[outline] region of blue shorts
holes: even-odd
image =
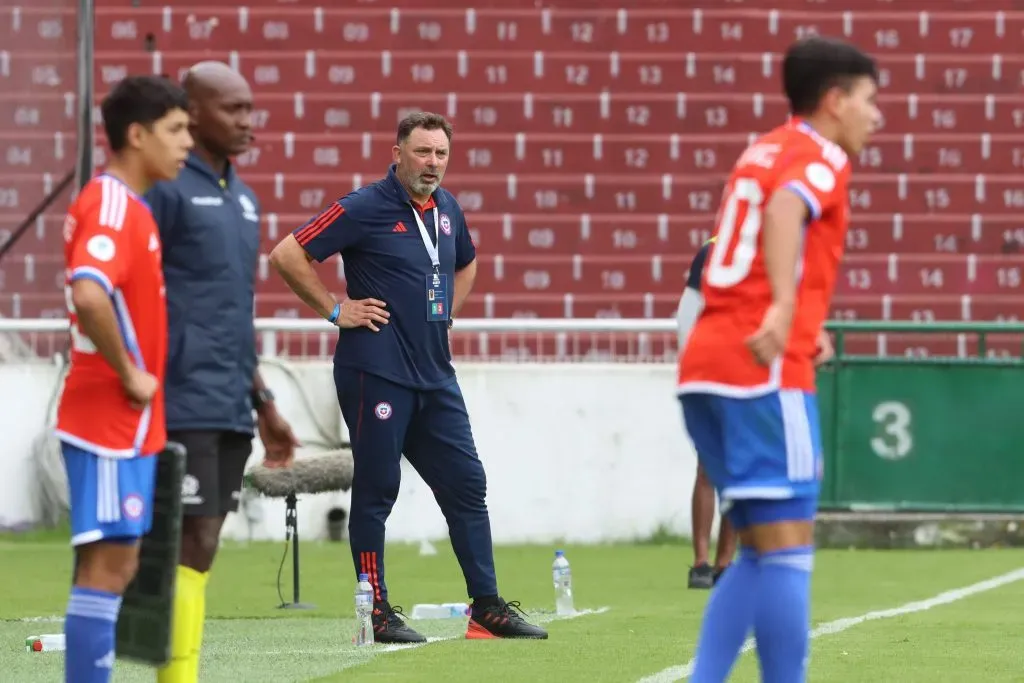
[[[115,459],[100,456],[62,441],[61,447],[69,484],[72,545],[77,546],[99,541],[132,542],[148,533],[151,527],[157,460],[155,456]]]
[[[755,524],[786,520],[812,520],[815,515],[823,470],[823,458],[816,395],[798,390],[781,390],[756,398],[733,398],[703,393],[683,394],[680,398],[686,427],[706,474],[717,490],[730,520],[739,529]]]

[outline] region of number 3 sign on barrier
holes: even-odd
[[[820,373],[819,398],[826,463],[821,505],[825,509],[873,508],[915,510],[1024,511],[1024,460],[1018,447],[1024,440],[1024,420],[1020,419],[1024,398],[1024,365],[969,362],[934,363],[874,361],[866,358],[840,364]]]
[[[872,418],[879,427],[882,434],[871,439],[871,447],[878,457],[889,460],[897,460],[909,456],[913,447],[913,441],[911,429],[912,416],[910,411],[906,405],[897,401],[885,401],[878,404],[872,413]]]

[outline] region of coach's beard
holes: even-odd
[[[440,173],[428,171],[418,176],[410,182],[410,187],[416,195],[427,197],[431,195],[440,185],[443,177]],[[434,176],[429,180],[424,179],[423,175]]]

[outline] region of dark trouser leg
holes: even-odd
[[[373,375],[348,368],[335,367],[335,379],[340,407],[350,434],[354,463],[349,529],[350,543],[356,574],[367,573],[377,601],[387,601],[384,566],[385,524],[398,495],[401,475],[400,460],[407,427],[415,408],[415,395],[413,391]]]
[[[694,567],[708,564],[709,544],[715,509],[715,491],[702,466],[698,464],[691,504],[692,526],[692,539],[694,551]]]
[[[466,579],[469,596],[474,599],[498,595],[493,556],[492,539],[486,500],[486,479],[484,469],[478,457],[464,400],[458,384],[454,383],[445,388],[419,393],[420,407],[406,435],[404,451],[407,459],[431,488],[448,524],[451,542]]]
[[[209,430],[183,430],[169,432],[169,439],[185,446],[187,454],[186,474],[182,488],[183,515],[180,564],[201,573],[210,571],[218,548],[221,529],[228,513],[237,510],[243,472],[251,451],[252,435],[227,431]]]
[[[737,540],[737,536],[727,516],[722,516],[720,520],[720,527],[718,537],[715,565],[716,570],[721,570],[729,566],[736,552]]]

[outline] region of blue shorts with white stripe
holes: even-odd
[[[117,459],[103,457],[64,442],[61,445],[69,485],[71,534],[73,547],[99,541],[132,542],[148,533],[151,527],[157,458],[152,456]]]
[[[704,393],[688,393],[680,397],[686,426],[705,471],[719,493],[724,510],[736,509],[728,515],[738,528],[785,519],[814,519],[823,468],[823,459],[817,403],[814,394],[797,390],[780,390],[761,396],[749,398],[734,398]]]

